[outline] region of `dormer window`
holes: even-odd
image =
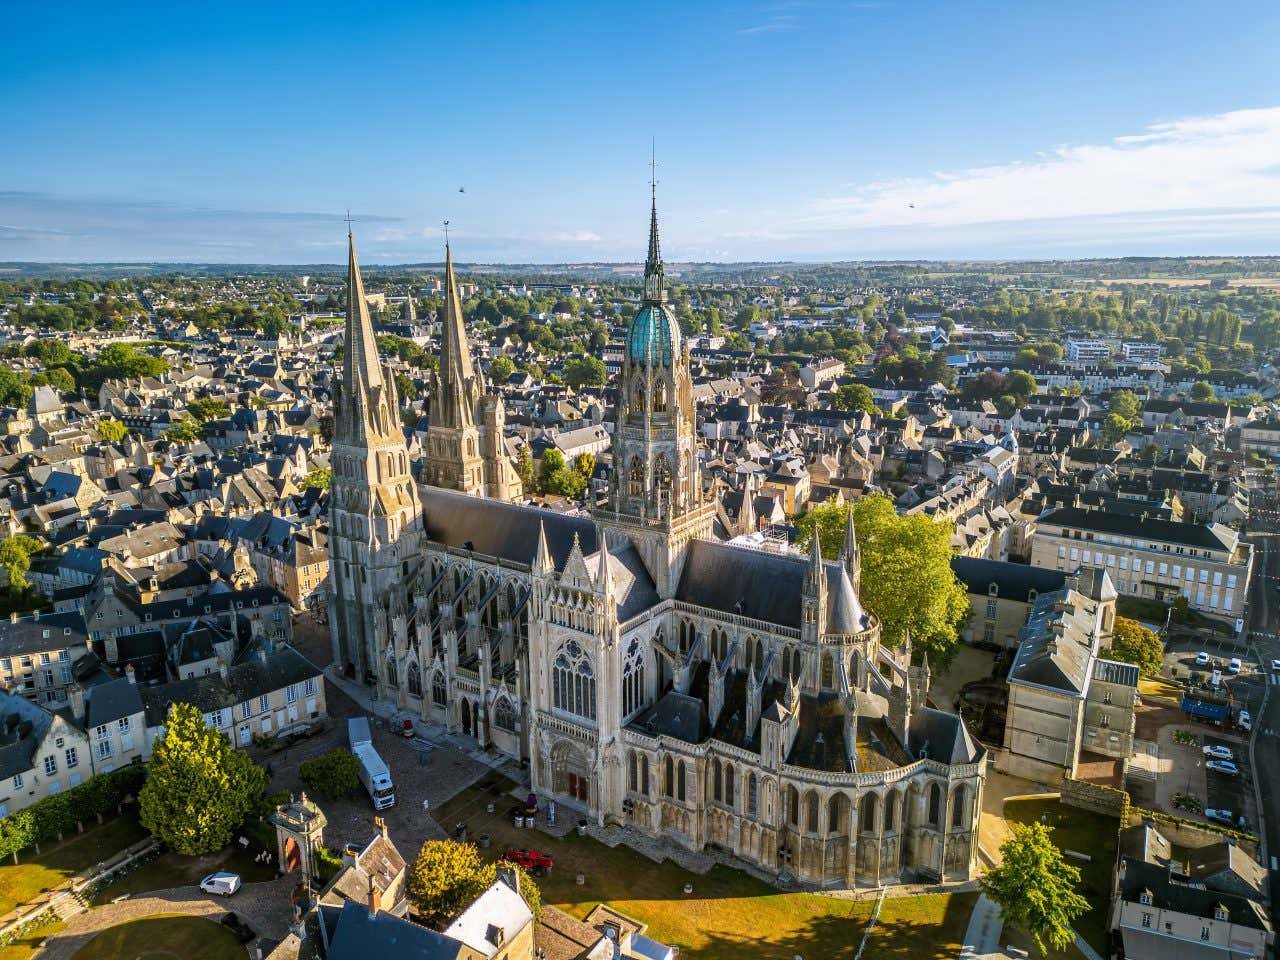
[[[1153,901],[1153,897],[1150,890],[1145,889],[1140,893],[1139,900],[1140,904],[1145,905],[1151,905]]]
[[[1227,908],[1221,904],[1217,904],[1214,909],[1214,920],[1224,921],[1228,920],[1229,916]]]

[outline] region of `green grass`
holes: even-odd
[[[158,915],[132,921],[104,930],[77,951],[71,960],[244,960],[245,951],[230,931],[213,921],[198,917],[174,915]]]
[[[489,833],[492,845],[484,853],[493,858],[512,846],[534,846],[555,857],[555,869],[538,881],[543,901],[582,919],[601,901],[646,925],[649,936],[681,948],[682,956],[704,960],[764,960],[799,955],[844,960],[854,956],[875,903],[871,900],[849,900],[809,893],[783,893],[744,872],[717,866],[705,875],[692,874],[670,861],[656,863],[626,847],[610,848],[590,838],[572,834],[559,841],[529,830],[516,831],[506,814],[515,800],[505,794],[510,782],[488,777],[442,805],[437,818],[448,827],[465,821],[472,837]],[[904,960],[943,960],[957,955],[976,893],[886,900],[880,924],[873,933],[863,960],[900,957]],[[495,803],[495,813],[484,813],[487,802]],[[683,894],[684,883],[693,883],[693,893]],[[586,880],[581,886],[575,882],[580,872]]]
[[[32,848],[19,854],[19,863],[15,866],[10,859],[0,870],[0,917],[35,898],[45,891],[57,888],[77,873],[109,858],[120,851],[146,837],[147,833],[132,810],[101,826],[95,826],[57,846],[45,845],[37,855]]]
[[[1117,818],[1104,816],[1062,804],[1057,799],[1006,800],[1004,811],[1007,820],[1023,824],[1039,821],[1044,815],[1046,825],[1052,828],[1052,839],[1060,848],[1087,854],[1092,860],[1087,863],[1068,856],[1067,863],[1080,869],[1081,877],[1079,892],[1090,902],[1090,909],[1076,921],[1075,928],[1093,948],[1104,956],[1108,954],[1107,920],[1120,824]]]

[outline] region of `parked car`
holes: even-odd
[[[1280,673],[1280,659],[1272,659],[1271,662],[1271,668],[1270,666],[1272,672]]]
[[[1240,674],[1242,667],[1241,659],[1237,657],[1233,657],[1229,660],[1227,668],[1230,673],[1235,674]]]
[[[1203,752],[1205,756],[1212,759],[1234,761],[1234,752],[1229,748],[1222,745],[1204,745]]]
[[[1226,775],[1234,776],[1239,773],[1239,769],[1234,762],[1223,760],[1208,760],[1205,765],[1207,769]]]
[[[1251,731],[1252,727],[1251,714],[1246,710],[1240,710],[1237,716],[1237,726],[1242,730],[1247,731]]]
[[[1208,653],[1204,651],[1200,651],[1196,656],[1195,663],[1198,666],[1206,666],[1210,663],[1210,658]]]
[[[1208,819],[1231,826],[1234,822],[1234,816],[1232,811],[1228,809],[1209,808],[1205,810],[1205,815]]]
[[[256,933],[250,925],[235,912],[229,912],[221,919],[220,923],[231,931],[240,943],[246,944],[256,938]]]
[[[1208,682],[1208,687],[1216,689],[1221,685],[1222,679],[1222,671],[1214,669],[1210,675]]]
[[[535,876],[543,876],[551,871],[554,861],[553,857],[536,850],[512,849],[505,852],[504,859],[516,864]]]
[[[207,876],[200,881],[200,889],[205,892],[229,897],[238,891],[242,885],[241,877],[237,874],[224,871],[220,871]]]

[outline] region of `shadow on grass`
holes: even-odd
[[[245,951],[231,931],[212,920],[199,917],[175,915],[159,915],[126,922],[99,932],[80,945],[71,960],[133,960],[146,957],[169,958],[176,960],[243,960]]]

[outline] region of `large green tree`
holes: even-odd
[[[0,568],[3,568],[7,576],[11,596],[18,597],[27,591],[31,585],[27,577],[30,567],[32,555],[40,549],[40,544],[32,538],[22,535],[16,535],[0,540]]]
[[[847,513],[852,508],[861,558],[863,603],[881,619],[883,639],[892,646],[900,645],[909,633],[915,649],[924,649],[934,661],[949,662],[959,638],[959,629],[969,612],[967,593],[950,568],[953,525],[923,515],[899,516],[891,499],[882,495],[869,495],[847,505],[830,501],[815,507],[797,520],[802,548],[807,549],[817,528],[824,557],[835,558],[843,545]]]
[[[845,411],[859,411],[871,414],[879,413],[871,389],[864,384],[855,383],[842,386],[836,391],[832,401],[833,409]]]
[[[565,383],[576,390],[586,386],[603,386],[607,380],[607,369],[602,361],[595,357],[589,357],[571,359],[565,364],[563,375]]]
[[[1192,384],[1190,392],[1190,397],[1193,401],[1204,402],[1213,400],[1216,394],[1212,385],[1204,381],[1198,381]]]
[[[1125,617],[1116,617],[1109,657],[1113,659],[1136,665],[1144,676],[1155,677],[1159,675],[1163,661],[1163,646],[1158,636],[1136,620]]]
[[[192,443],[201,439],[203,435],[201,424],[192,416],[183,414],[166,432],[166,437],[170,440],[177,443]]]
[[[1051,839],[1051,829],[1040,823],[1012,825],[1013,835],[1001,845],[1001,864],[987,872],[980,882],[983,892],[1000,907],[1002,918],[1032,937],[1042,954],[1048,954],[1048,947],[1060,952],[1075,940],[1071,923],[1089,909],[1088,901],[1076,891],[1080,881],[1080,870],[1065,861],[1061,851]]]
[[[122,422],[111,419],[105,419],[100,422],[96,428],[98,434],[104,441],[116,443],[123,440],[128,435],[128,429]]]
[[[177,853],[189,856],[206,854],[223,848],[245,819],[264,790],[265,773],[246,753],[233,749],[224,734],[209,727],[200,711],[190,704],[174,703],[170,709],[163,737],[156,742],[149,766],[149,776],[138,797],[142,824]]]
[[[359,784],[360,761],[346,748],[337,748],[321,755],[305,761],[299,765],[299,777],[310,790],[323,796],[332,798],[341,796],[354,790]]]

